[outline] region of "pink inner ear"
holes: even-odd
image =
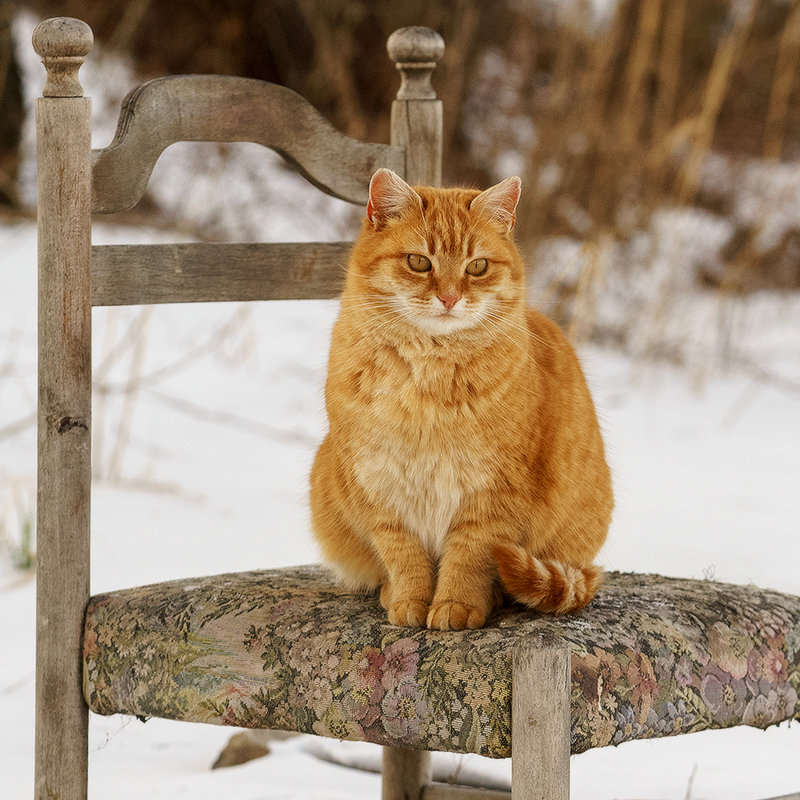
[[[367,207],[367,215],[370,220],[374,222],[374,217],[377,209],[381,209],[382,205],[381,199],[385,195],[386,189],[386,179],[387,175],[385,170],[379,170],[374,173],[370,182],[369,191],[369,197]]]
[[[517,177],[511,177],[484,191],[473,200],[471,206],[484,213],[493,217],[498,221],[507,226],[509,231],[514,227],[516,216],[515,214],[521,191],[521,180]]]
[[[515,212],[519,200],[521,188],[521,184],[518,178],[509,178],[494,187],[497,191],[495,198],[498,207],[502,209],[512,221],[512,226],[515,219]]]
[[[511,214],[513,218],[519,201],[521,190],[521,183],[518,179],[514,180],[512,179],[505,196],[506,201],[505,206],[509,214]]]
[[[410,205],[421,202],[419,197],[413,189],[401,178],[390,170],[383,168],[376,171],[372,177],[369,189],[369,198],[367,206],[367,217],[374,223],[381,222],[392,216],[398,216]]]

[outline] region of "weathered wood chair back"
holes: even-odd
[[[203,244],[92,246],[92,214],[127,210],[141,199],[155,162],[166,147],[180,141],[255,142],[277,151],[311,182],[327,193],[354,203],[366,203],[370,177],[377,167],[390,167],[412,183],[437,185],[440,181],[442,108],[430,84],[431,74],[445,47],[440,36],[428,28],[403,28],[389,37],[388,50],[400,73],[401,84],[391,110],[391,144],[365,144],[342,135],[300,96],[285,88],[255,80],[215,76],[177,76],[150,81],[133,90],[124,101],[116,136],[107,148],[91,150],[90,100],[84,97],[77,73],[93,44],[91,28],[79,20],[58,17],[39,24],[32,41],[47,70],[47,82],[36,104],[38,151],[39,297],[39,414],[36,797],[85,798],[87,709],[81,690],[81,642],[84,613],[89,597],[91,446],[91,306],[198,301],[254,300],[333,297],[341,290],[341,269],[349,243],[285,244]]]

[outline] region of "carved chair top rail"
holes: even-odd
[[[225,76],[189,75],[164,77],[144,83],[129,93],[123,104],[115,137],[108,147],[93,151],[92,211],[113,212],[132,208],[142,196],[155,163],[165,148],[181,141],[256,142],[281,153],[309,181],[327,193],[353,203],[365,203],[371,173],[382,165],[405,175],[405,150],[398,146],[360,142],[339,132],[309,102],[288,88],[254,79]]]
[[[440,180],[441,136],[441,106],[431,85],[431,75],[445,48],[441,35],[426,27],[408,27],[394,32],[387,43],[387,51],[400,72],[401,83],[392,111],[392,144],[363,143],[338,132],[311,104],[290,89],[258,80],[228,76],[170,76],[150,81],[134,89],[124,101],[115,137],[109,146],[92,152],[92,212],[122,211],[134,206],[142,196],[155,163],[166,146],[182,141],[256,142],[279,152],[312,183],[329,194],[354,203],[365,203],[370,175],[379,167],[389,167],[413,182],[436,183]],[[93,44],[92,30],[81,20],[64,17],[43,21],[33,33],[33,43],[48,73],[41,100],[57,106],[43,106],[43,113],[58,113],[55,107],[88,115],[88,104],[74,105],[84,92],[77,74]],[[52,131],[56,119],[43,125]],[[411,127],[409,114],[416,122]],[[416,103],[414,110],[405,106]]]

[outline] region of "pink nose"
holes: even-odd
[[[461,298],[461,295],[451,292],[449,293],[444,293],[437,296],[447,310],[451,310]]]

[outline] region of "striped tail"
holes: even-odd
[[[501,581],[506,592],[524,605],[547,613],[562,614],[581,609],[592,600],[603,580],[603,569],[595,565],[579,567],[551,560],[538,559],[519,546],[498,545],[494,551]]]

